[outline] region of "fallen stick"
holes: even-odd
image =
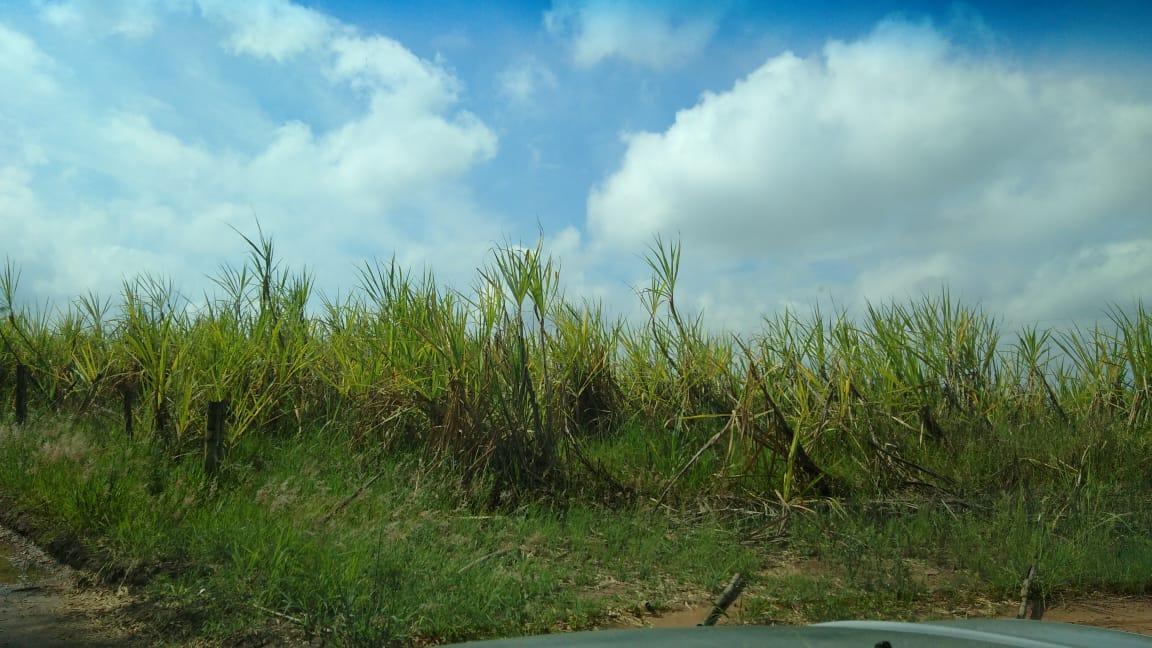
[[[721,595],[709,616],[699,626],[712,626],[716,624],[719,619],[736,600],[740,595],[747,584],[742,574],[736,573]]]

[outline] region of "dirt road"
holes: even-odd
[[[0,648],[35,647],[56,648],[88,648],[133,645],[130,631],[117,626],[115,611],[127,604],[127,597],[78,586],[78,575],[72,570],[55,562],[21,536],[0,526]]]

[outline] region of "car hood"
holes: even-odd
[[[802,626],[742,626],[592,631],[473,642],[461,645],[489,648],[545,648],[555,646],[571,646],[577,648],[611,648],[628,646],[642,648],[780,647],[839,648],[871,648],[887,644],[894,648],[973,648],[977,646],[998,646],[1024,648],[1152,648],[1152,637],[1073,624],[1020,620],[958,620],[915,623],[876,621],[844,621]]]

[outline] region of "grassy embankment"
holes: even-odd
[[[678,248],[657,244],[649,255],[654,280],[640,295],[651,317],[637,326],[608,321],[596,307],[563,299],[552,263],[537,251],[497,250],[470,293],[452,292],[389,264],[364,267],[360,292],[309,315],[310,278],[278,269],[270,242],[259,239],[247,264],[218,273],[222,297],[189,309],[168,283],[148,277],[126,282],[118,307],[90,296],[52,312],[18,305],[13,267],[0,278],[0,397],[11,404],[15,363],[31,368],[32,419],[26,427],[0,426],[0,494],[8,517],[63,554],[70,551],[110,582],[138,585],[158,631],[229,640],[288,627],[340,643],[427,642],[584,627],[715,593],[735,570],[753,576],[741,614],[745,621],[801,621],[841,617],[945,615],[1014,595],[1029,564],[1038,566],[1044,593],[1152,592],[1152,316],[1138,304],[1132,311],[1112,310],[1107,326],[1091,330],[1001,332],[991,318],[944,295],[915,304],[878,306],[861,318],[779,315],[747,338],[711,334],[675,306]],[[206,404],[227,399],[231,407],[227,456],[218,477],[205,476],[200,459]],[[121,415],[125,394],[132,394],[134,431],[126,436]]]

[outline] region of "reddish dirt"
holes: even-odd
[[[1058,602],[1047,609],[1043,616],[1044,621],[1080,624],[1152,636],[1152,597],[1099,597]],[[705,619],[711,611],[711,605],[687,605],[681,608],[650,615],[616,627],[633,627],[640,626],[674,628],[695,626]],[[722,617],[718,624],[739,623],[740,607],[739,602],[729,610],[729,617]],[[1000,614],[1004,618],[1014,618],[1018,608],[1014,606],[1010,609],[1005,607]]]
[[[1080,624],[1152,636],[1152,599],[1126,598],[1101,598],[1074,601],[1060,604],[1048,609],[1043,617],[1044,621]],[[656,628],[674,628],[695,626],[705,619],[711,610],[711,606],[695,606],[661,613],[644,619],[643,625]],[[1015,618],[1015,610],[1004,614],[1004,618]],[[729,623],[727,619],[722,617],[718,625]],[[730,611],[733,616],[738,616],[738,608]]]
[[[1104,598],[1083,599],[1055,604],[1046,610],[1042,620],[1088,625],[1152,636],[1152,597],[1110,597]]]
[[[702,622],[711,612],[711,606],[698,606],[678,610],[668,611],[648,619],[648,627],[663,628],[693,627]],[[724,625],[728,620],[722,616],[717,625]],[[736,611],[730,610],[730,614]]]

